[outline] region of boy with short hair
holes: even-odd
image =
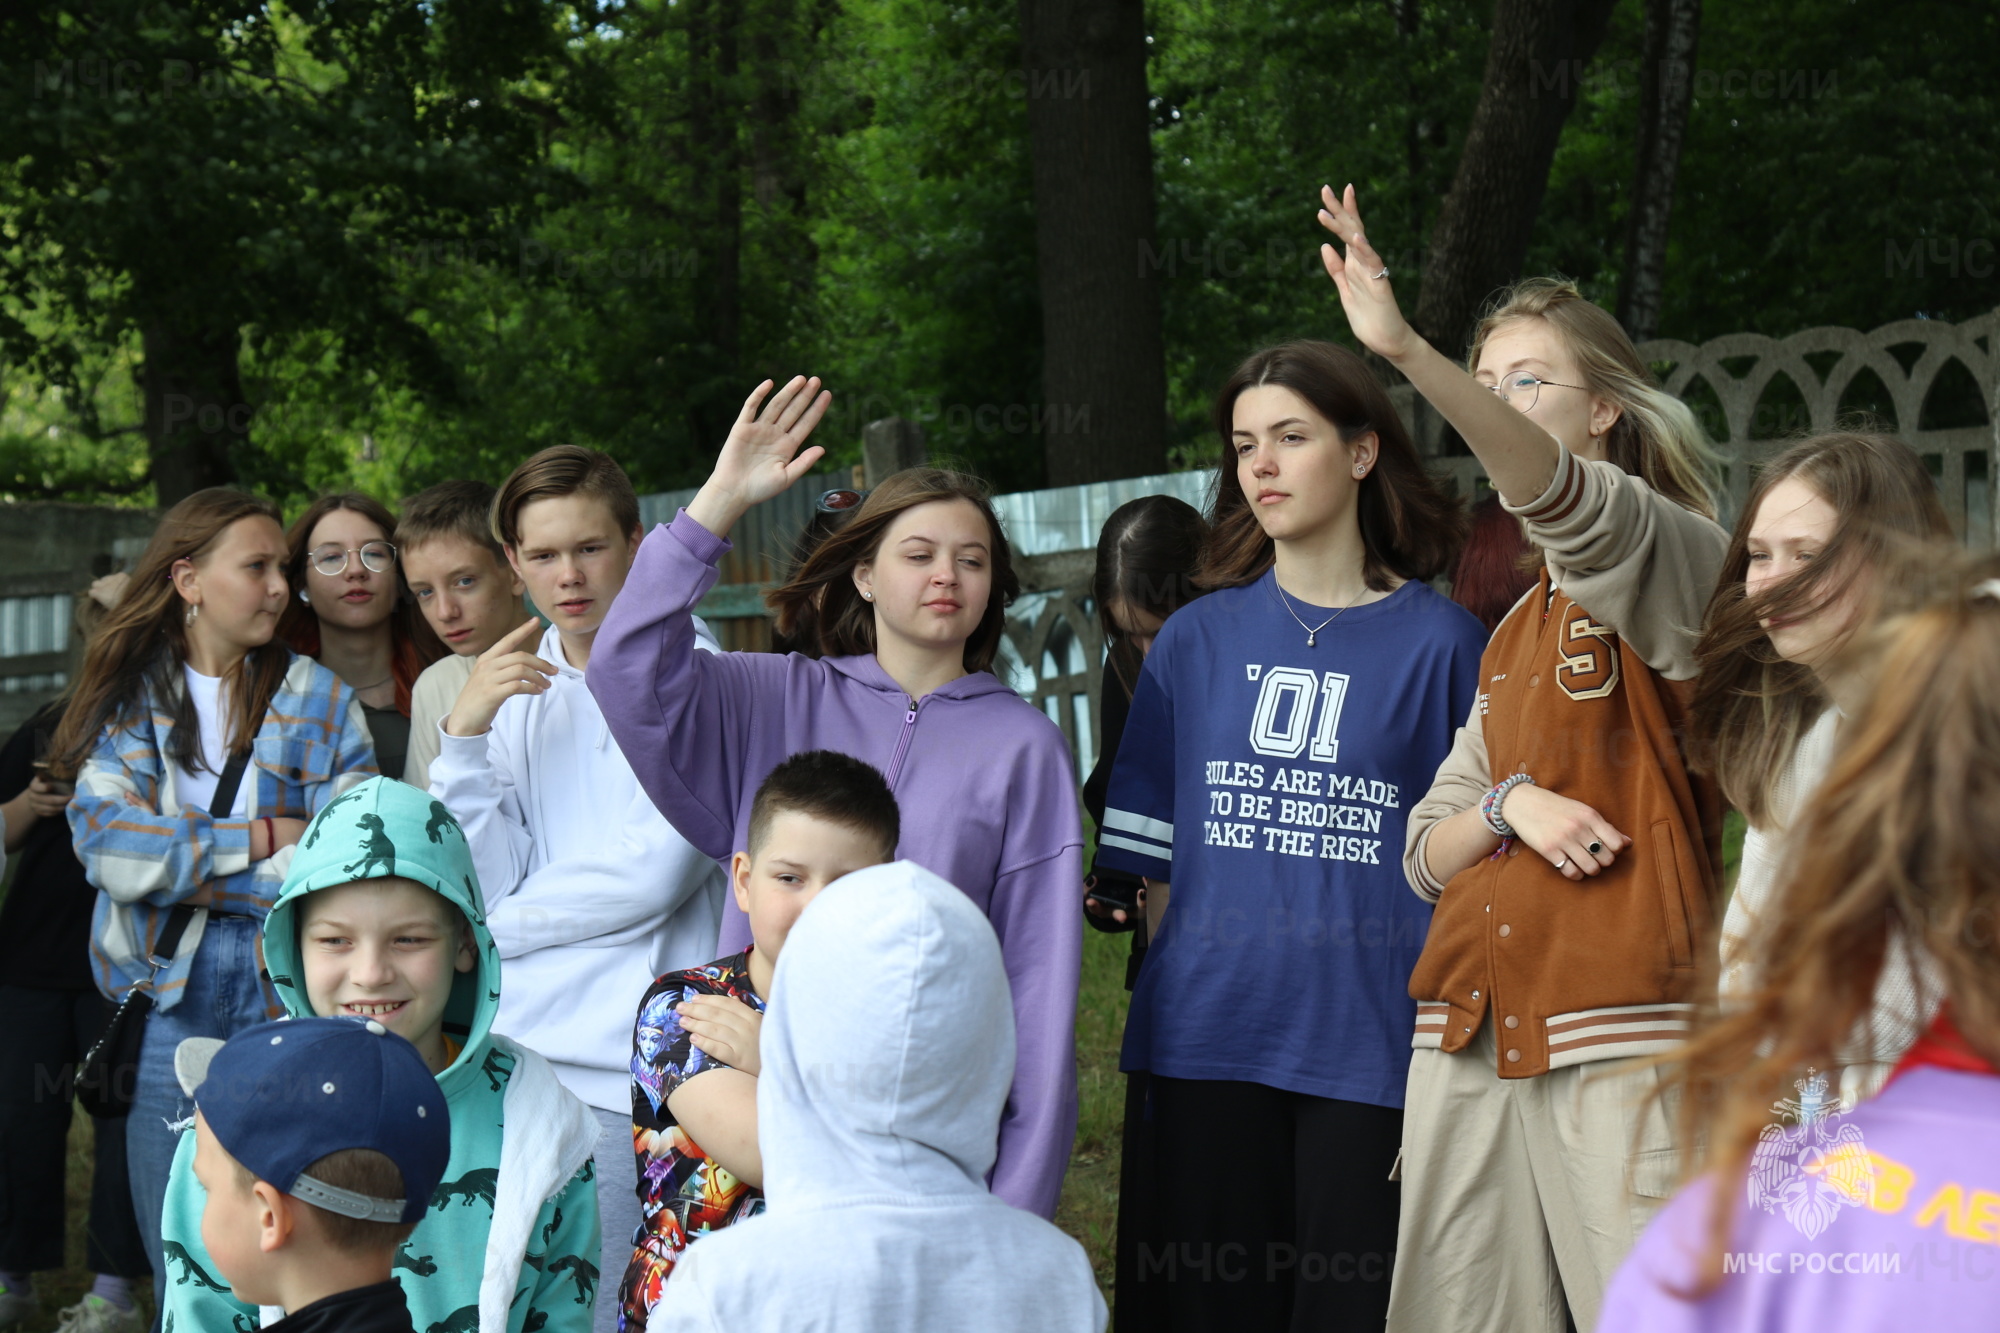
[[[522,624],[482,654],[440,732],[440,756],[431,766],[431,793],[462,820],[489,904],[489,925],[508,970],[498,1025],[548,1058],[565,1086],[593,1108],[598,1122],[599,1202],[605,1239],[599,1265],[609,1273],[622,1272],[640,1219],[630,1163],[630,1025],[634,1004],[657,975],[711,958],[719,928],[724,877],[719,866],[683,839],[652,804],[609,731],[584,679],[596,633],[628,573],[640,539],[638,500],[626,475],[607,454],[574,446],[556,446],[532,456],[507,479],[494,500],[493,525],[509,559],[550,628]],[[598,1310],[597,1333],[614,1328],[616,1310],[607,1299]]]
[[[405,1294],[391,1273],[398,1249],[423,1215],[451,1154],[451,1123],[446,1099],[418,1050],[378,1022],[312,1018],[255,1025],[227,1041],[192,1037],[175,1050],[175,1073],[196,1106],[192,1171],[204,1194],[200,1228],[215,1275],[183,1253],[184,1279],[226,1286],[237,1299],[286,1312],[273,1327],[291,1333],[415,1333]]]
[[[422,789],[429,786],[429,766],[439,753],[438,725],[450,712],[479,655],[522,621],[524,584],[512,568],[492,528],[491,513],[496,488],[473,480],[452,480],[425,489],[404,502],[395,535],[405,581],[429,623],[452,653],[427,667],[413,685],[410,741],[403,780]]]
[[[594,1167],[595,1117],[561,1085],[546,1060],[491,1030],[501,1000],[499,952],[486,923],[478,881],[461,827],[441,804],[409,785],[380,776],[361,784],[322,808],[296,848],[282,890],[267,919],[261,948],[272,986],[291,1014],[377,1024],[414,1045],[450,1108],[451,1150],[442,1185],[424,1196],[418,1227],[393,1261],[417,1329],[439,1333],[584,1333],[592,1326],[600,1248]],[[194,1173],[195,1141],[185,1136],[174,1161],[161,1225],[168,1262],[164,1318],[184,1333],[255,1329],[257,1312],[207,1276],[216,1270],[204,1243],[202,1193]]]
[[[695,1238],[762,1211],[763,1162],[759,1148],[756,1097],[761,1017],[772,990],[773,971],[792,923],[823,887],[856,870],[890,861],[901,835],[898,805],[879,772],[860,760],[826,750],[797,753],[771,770],[753,798],[747,850],[732,857],[733,895],[752,927],[753,946],[728,958],[659,977],[641,1002],[631,1058],[634,1150],[639,1167],[642,1228],[618,1291],[621,1333],[642,1333],[679,1256]]]

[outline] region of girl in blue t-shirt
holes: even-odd
[[[1406,983],[1423,944],[1430,909],[1409,891],[1400,867],[1407,807],[1426,790],[1472,702],[1485,635],[1478,621],[1425,584],[1448,565],[1466,529],[1461,508],[1429,478],[1387,396],[1360,358],[1327,342],[1298,342],[1256,353],[1223,386],[1215,410],[1222,451],[1211,539],[1197,580],[1216,591],[1175,613],[1160,631],[1140,677],[1106,803],[1097,862],[1145,877],[1147,922],[1154,939],[1133,995],[1121,1067],[1151,1074],[1156,1235],[1140,1245],[1139,1278],[1167,1285],[1170,1329],[1380,1329],[1385,1316],[1399,1210],[1394,1168],[1414,1011]]]

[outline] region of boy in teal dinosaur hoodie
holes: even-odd
[[[411,1042],[430,1062],[451,1111],[451,1156],[441,1185],[394,1264],[417,1333],[589,1333],[596,1297],[600,1235],[591,1153],[599,1128],[589,1108],[562,1087],[545,1060],[489,1029],[500,995],[500,959],[485,925],[482,898],[462,831],[450,811],[413,786],[376,777],[323,807],[300,842],[262,938],[265,967],[290,1015],[374,1019]],[[166,1265],[165,1333],[253,1333],[260,1312],[234,1299],[201,1244],[202,1191],[193,1174],[194,1135],[185,1134],[172,1169],[162,1224]]]

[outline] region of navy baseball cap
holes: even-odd
[[[222,1147],[255,1176],[310,1204],[354,1219],[409,1224],[422,1219],[448,1163],[450,1148],[449,1110],[434,1076],[416,1047],[373,1020],[316,1017],[261,1023],[227,1040],[189,1038],[176,1047],[175,1074]],[[321,1157],[350,1148],[381,1152],[398,1167],[404,1186],[403,1199],[382,1199],[331,1186],[303,1173]]]

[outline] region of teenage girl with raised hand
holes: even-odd
[[[396,520],[386,507],[369,495],[350,491],[320,497],[299,516],[287,534],[288,552],[285,573],[295,592],[278,629],[288,647],[329,667],[356,692],[363,708],[382,773],[401,777],[409,748],[412,688],[424,670],[448,652],[408,592],[393,537]]]
[[[1409,992],[1419,1002],[1402,1153],[1403,1210],[1389,1328],[1418,1332],[1592,1328],[1603,1288],[1672,1179],[1676,1144],[1664,1109],[1641,1101],[1660,1076],[1603,1062],[1667,1050],[1686,1033],[1720,880],[1720,797],[1688,772],[1679,741],[1695,674],[1695,636],[1728,545],[1707,493],[1707,448],[1689,410],[1659,388],[1616,321],[1564,283],[1533,279],[1516,286],[1479,325],[1466,369],[1453,364],[1407,325],[1348,189],[1343,198],[1325,189],[1320,221],[1346,248],[1321,251],[1356,337],[1395,366],[1462,436],[1546,560],[1543,575],[1497,629],[1481,663],[1481,695],[1410,823],[1404,866],[1412,888],[1438,906]]]
[[[1208,526],[1196,508],[1170,495],[1149,495],[1128,502],[1112,512],[1098,535],[1093,597],[1107,649],[1099,700],[1098,761],[1083,786],[1083,804],[1103,836],[1106,800],[1141,667],[1166,619],[1201,593],[1193,581],[1208,535]],[[1121,1137],[1115,1265],[1116,1322],[1123,1329],[1155,1329],[1165,1320],[1165,1284],[1141,1281],[1139,1245],[1152,1240],[1156,1196],[1147,1073],[1135,1070],[1126,1075],[1125,1112]],[[1142,926],[1145,891],[1142,877],[1095,863],[1085,881],[1085,921],[1100,932],[1132,932],[1125,987],[1132,990],[1150,942]]]
[[[1475,693],[1484,629],[1426,583],[1446,568],[1464,534],[1464,514],[1426,473],[1386,394],[1359,356],[1325,342],[1299,342],[1257,352],[1221,388],[1214,415],[1221,449],[1212,534],[1196,581],[1215,590],[1178,611],[1159,632],[1141,673],[1106,803],[1098,862],[1147,879],[1146,914],[1155,933],[1132,998],[1120,1067],[1150,1075],[1156,1230],[1139,1241],[1138,1283],[1163,1288],[1164,1327],[1177,1330],[1381,1329],[1399,1217],[1395,1167],[1415,1008],[1406,994],[1430,911],[1407,891],[1398,864],[1408,809],[1434,773]]]
[[[729,533],[745,512],[802,478],[824,451],[805,443],[831,398],[801,376],[774,393],[768,381],[749,396],[709,479],[684,512],[645,539],[623,591],[599,630],[587,681],[618,743],[659,809],[697,849],[719,859],[744,848],[755,788],[779,761],[802,750],[835,749],[879,767],[899,802],[904,830],[898,853],[951,881],[985,911],[999,938],[1013,996],[1018,1055],[991,1183],[995,1195],[1046,1217],[1054,1213],[1076,1126],[1074,1023],[1083,927],[1077,907],[1082,841],[1073,763],[1059,728],[988,671],[1002,640],[1006,607],[1019,590],[1005,536],[979,482],[938,468],[909,469],[886,478],[771,599],[786,634],[810,622],[824,656],[695,652],[692,609],[714,583]],[[742,913],[726,908],[719,949],[729,954],[750,942]],[[866,978],[857,979],[856,1021],[867,1021]]]
[[[1995,1226],[2000,1214],[2000,882],[2000,576],[2000,560],[1968,560],[1942,548],[1908,571],[1885,573],[1884,584],[1928,592],[1916,608],[1865,634],[1860,678],[1876,682],[1848,712],[1832,764],[1800,815],[1794,857],[1753,949],[1757,990],[1743,1003],[1714,1013],[1675,1060],[1684,1141],[1704,1147],[1706,1169],[1657,1218],[1610,1286],[1603,1325],[1628,1333],[1753,1328],[1772,1333],[1843,1333],[1893,1329],[1962,1333],[1994,1327]],[[1833,1095],[1826,1072],[1844,1061],[1853,1033],[1878,1007],[1881,975],[1900,935],[1933,961],[1942,1008],[1877,1096],[1850,1113],[1820,1119]]]
[[[139,985],[152,993],[125,1132],[134,1206],[158,1293],[168,1279],[187,1280],[163,1261],[159,1222],[179,1124],[194,1113],[173,1072],[174,1051],[189,1036],[225,1038],[283,1011],[263,980],[258,935],[308,820],[341,790],[375,773],[371,743],[355,693],[325,666],[294,654],[274,636],[287,596],[285,539],[274,507],[261,499],[220,488],[197,491],[163,516],[122,597],[90,642],[72,699],[52,744],[52,773],[76,773],[76,791],[67,812],[77,854],[98,893],[90,948],[96,984],[114,1002]],[[238,774],[233,797],[222,786],[231,770]]]
[[[1841,672],[1842,653],[1877,598],[1879,570],[1901,545],[1951,539],[1951,529],[1934,483],[1914,450],[1893,437],[1841,432],[1795,442],[1763,467],[1736,527],[1696,652],[1701,671],[1689,721],[1688,748],[1695,765],[1715,776],[1727,798],[1748,822],[1739,870],[1721,928],[1721,992],[1725,1003],[1746,998],[1755,988],[1750,961],[1783,872],[1799,852],[1785,836],[1808,806],[1833,754],[1841,698],[1867,686]],[[1841,1069],[1841,1095],[1848,1106],[1873,1093],[1929,1017],[1919,1006],[1915,963],[1900,942],[1885,966],[1868,1030]]]

